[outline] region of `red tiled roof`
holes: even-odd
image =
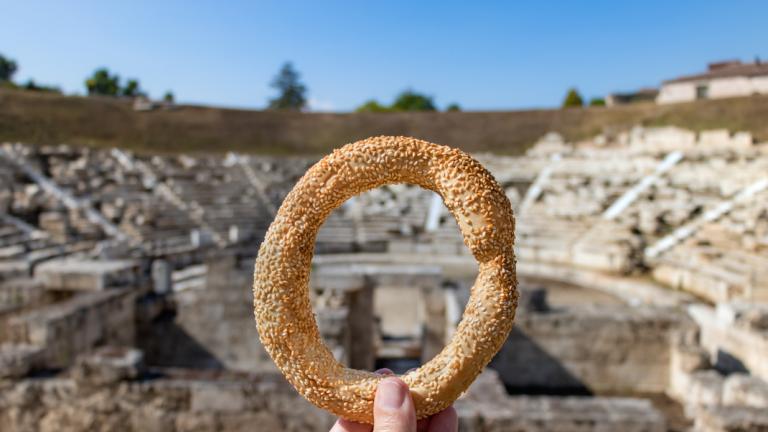
[[[729,64],[713,64],[708,71],[704,73],[691,75],[683,76],[670,80],[664,81],[664,84],[676,83],[693,81],[708,80],[718,78],[740,77],[741,76],[750,77],[768,75],[768,63],[749,63],[743,64],[738,62],[734,62]]]

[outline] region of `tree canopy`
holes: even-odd
[[[410,90],[405,90],[399,94],[391,105],[384,105],[373,99],[367,101],[356,109],[356,112],[392,112],[427,111],[435,111],[436,108],[432,97]],[[457,109],[459,105],[453,104]]]
[[[360,106],[354,111],[359,112],[376,112],[374,113],[383,112],[390,112],[391,110],[390,108],[381,104],[377,100],[371,99]]]
[[[392,111],[435,111],[436,109],[432,97],[421,94],[411,90],[405,90],[398,95],[391,107]]]
[[[134,97],[143,96],[146,94],[140,89],[140,85],[137,79],[129,79],[124,87],[120,91],[121,95],[129,97]]]
[[[84,82],[89,95],[116,96],[133,97],[146,96],[146,94],[141,88],[139,81],[136,79],[128,79],[123,86],[118,74],[113,74],[106,68],[99,68]]]
[[[590,99],[589,106],[598,107],[606,106],[606,104],[605,99],[597,97]]]
[[[92,76],[85,81],[86,88],[89,95],[117,96],[120,91],[119,76],[110,74],[109,70],[105,68],[95,70]]]
[[[455,103],[451,103],[446,107],[446,111],[449,112],[457,112],[461,111],[461,108],[459,104]]]
[[[285,110],[300,111],[305,107],[307,102],[306,97],[307,88],[300,80],[300,74],[296,71],[291,62],[286,62],[282,67],[271,83],[271,87],[275,88],[279,93],[277,97],[269,101],[269,109],[278,110]]]
[[[17,63],[13,60],[6,57],[0,54],[0,82],[7,81],[12,81],[13,76],[17,70]]]
[[[563,102],[562,107],[564,108],[581,107],[584,105],[584,101],[582,97],[576,88],[570,88]]]
[[[55,86],[36,83],[33,79],[29,79],[26,83],[20,86],[21,89],[32,91],[44,92],[57,93],[61,93],[61,89]]]

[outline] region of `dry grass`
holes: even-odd
[[[603,131],[616,131],[635,125],[675,125],[696,130],[719,128],[752,131],[760,140],[768,140],[768,97],[764,96],[664,106],[648,104],[611,108],[493,112],[415,113],[310,114],[239,110],[186,106],[171,111],[135,112],[128,101],[106,98],[89,98],[0,90],[0,141],[18,141],[40,144],[64,143],[102,147],[120,146],[142,152],[168,153],[177,152],[222,152],[231,150],[253,153],[280,154],[322,154],[345,143],[374,135],[406,135],[463,148],[468,151],[489,151],[507,154],[519,154],[547,131],[558,131],[570,139],[581,139]]]

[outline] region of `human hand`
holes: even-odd
[[[340,419],[335,423],[330,432],[458,432],[458,417],[456,411],[452,406],[443,411],[428,418],[417,421],[413,402],[407,385],[400,379],[393,376],[383,379],[378,385],[374,401],[374,426],[362,424]],[[392,375],[391,371],[384,369],[376,372],[388,375]]]

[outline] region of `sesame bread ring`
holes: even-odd
[[[449,407],[469,386],[502,345],[511,329],[517,302],[514,244],[514,218],[508,198],[490,173],[475,160],[459,150],[411,138],[382,136],[370,138],[347,145],[320,160],[307,171],[284,200],[260,248],[255,268],[254,296],[255,318],[262,343],[280,370],[298,391],[311,402],[345,419],[372,424],[374,392],[382,375],[346,368],[336,361],[321,339],[310,302],[308,285],[315,240],[319,228],[331,212],[352,196],[386,184],[411,183],[439,193],[457,221],[464,239],[479,264],[479,272],[461,321],[452,339],[437,356],[421,367],[401,377],[410,389],[419,420]]]

